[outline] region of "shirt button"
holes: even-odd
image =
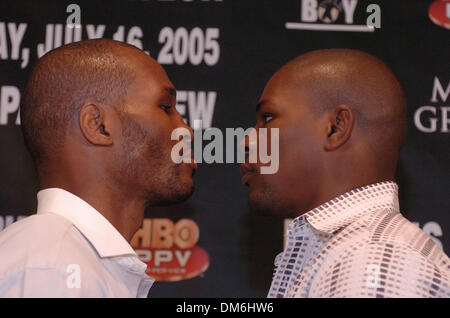
[[[275,258],[274,262],[274,266],[278,267],[280,262],[281,262],[282,258],[284,253],[282,252],[278,254]]]

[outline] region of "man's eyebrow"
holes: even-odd
[[[164,88],[167,93],[172,96],[176,97],[176,89],[172,87],[166,87]]]
[[[256,112],[258,112],[261,107],[266,103],[268,102],[264,100],[259,102],[258,102],[256,106]]]

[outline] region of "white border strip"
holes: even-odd
[[[360,32],[374,32],[375,30],[374,26],[360,25],[343,25],[325,24],[303,23],[290,22],[286,22],[285,26],[287,30],[288,29],[306,30],[329,31],[337,31]]]

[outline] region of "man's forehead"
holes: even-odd
[[[162,97],[169,100],[170,104],[172,102],[176,103],[177,93],[177,92],[174,86],[170,82],[164,85],[162,89]]]
[[[176,90],[173,84],[172,84],[163,68],[158,63],[147,56],[147,58],[135,60],[135,64],[131,63],[129,65],[135,75],[134,81],[132,85],[135,89],[143,91],[147,91],[149,93],[156,93],[160,95],[167,95],[171,97],[176,97]]]
[[[167,78],[167,76],[164,70],[160,64],[154,59],[142,51],[136,48],[120,48],[120,51],[118,52],[121,62],[125,65],[132,69],[134,73],[138,76],[145,77],[155,77],[161,80]]]
[[[293,94],[297,92],[298,86],[291,77],[289,77],[283,72],[278,72],[274,74],[265,87],[260,100],[270,101],[274,99],[281,99]]]
[[[161,98],[176,99],[176,90],[170,81],[157,81],[153,78],[152,80],[135,82],[131,88],[134,93],[143,97],[148,98]]]
[[[309,102],[306,94],[300,83],[297,83],[293,80],[276,73],[271,79],[266,86],[256,107],[256,111],[270,107],[271,109],[275,109],[279,111],[285,109],[299,110],[304,108],[308,108]]]
[[[176,99],[176,89],[171,85],[168,85],[164,86],[164,91],[172,97],[175,97]]]

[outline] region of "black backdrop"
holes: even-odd
[[[96,31],[105,31],[100,37],[119,39],[140,46],[161,63],[178,90],[178,108],[191,126],[194,119],[203,119],[204,128],[253,127],[255,105],[268,79],[280,66],[299,54],[315,49],[328,48],[353,48],[362,50],[381,58],[395,73],[404,87],[408,101],[409,136],[401,157],[398,174],[401,212],[431,236],[449,253],[450,171],[449,132],[450,128],[449,83],[450,30],[435,24],[429,19],[429,8],[432,2],[445,21],[445,4],[423,0],[349,0],[345,1],[311,0],[289,0],[283,1],[251,0],[125,1],[76,1],[81,11],[81,38],[86,39]],[[197,245],[209,255],[209,268],[203,273],[193,278],[174,282],[159,282],[151,289],[150,297],[265,297],[270,285],[274,258],[283,248],[283,221],[252,214],[247,207],[247,189],[241,186],[237,164],[201,164],[196,176],[196,192],[186,203],[170,207],[147,209],[146,219],[168,218],[175,222],[182,218],[193,220],[201,233]],[[23,216],[34,213],[38,184],[32,164],[23,144],[18,118],[18,103],[29,69],[45,49],[46,38],[54,28],[55,35],[74,11],[66,12],[67,6],[75,1],[13,1],[1,0],[0,8],[0,230]],[[287,29],[287,22],[297,23],[308,22],[313,26],[364,25],[369,14],[366,9],[371,2],[381,7],[381,27],[373,32]],[[302,13],[316,3],[331,6],[332,2],[356,9],[346,16],[343,6],[336,21],[327,25],[322,19]],[[193,253],[187,262],[193,262],[197,254]]]

